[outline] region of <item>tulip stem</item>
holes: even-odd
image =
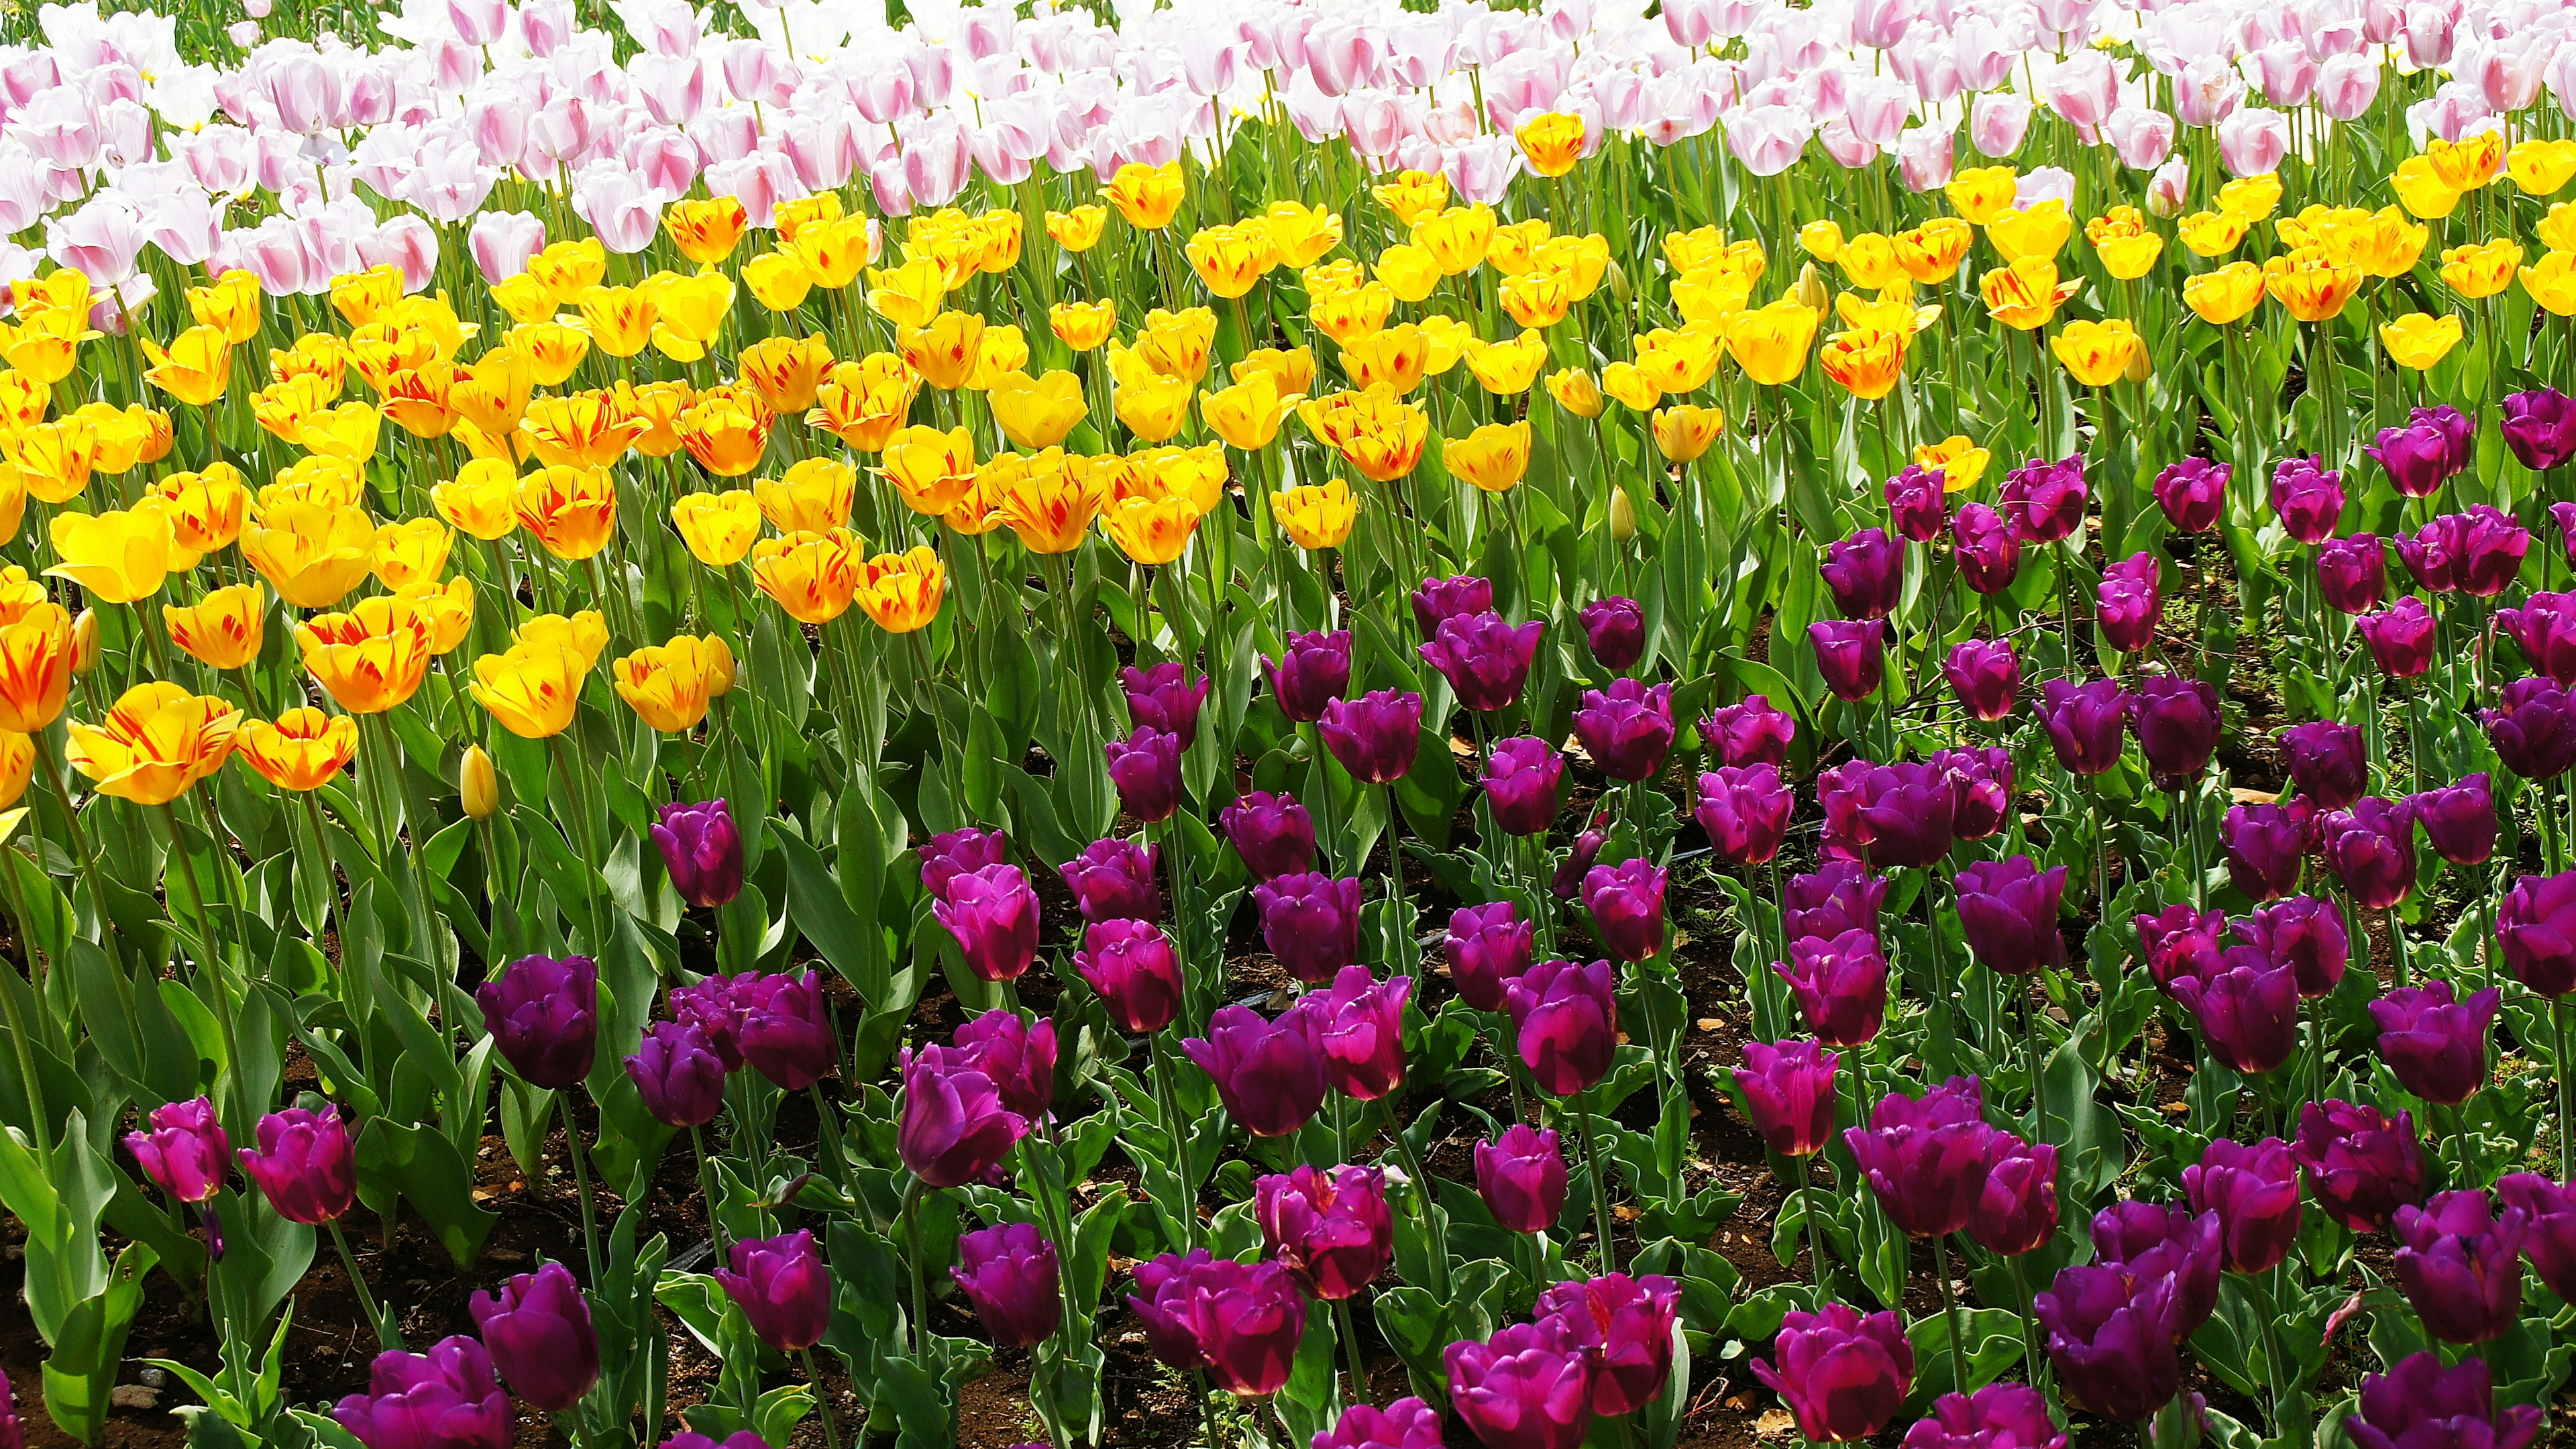
[[[1948,1330],[1950,1355],[1953,1373],[1952,1392],[1968,1393],[1963,1319],[1952,1287],[1945,1235],[1935,1234],[1930,1238],[1939,1293]]]
[[[918,1229],[918,1207],[927,1185],[916,1176],[904,1196],[902,1211],[912,1310],[912,1332],[914,1356],[917,1363],[927,1370],[930,1332],[926,1320],[927,1295],[922,1268],[922,1251]]]
[[[815,1397],[815,1411],[822,1423],[828,1449],[839,1449],[840,1443],[837,1427],[837,1417],[825,1389],[817,1361],[810,1346],[799,1351]]]
[[[1405,1130],[1390,1110],[1388,1134],[1394,1138],[1412,1182],[1413,1192],[1422,1216],[1432,1261],[1434,1294],[1442,1302],[1448,1301],[1451,1285],[1449,1255],[1444,1226],[1439,1218],[1433,1196],[1432,1180],[1424,1170],[1418,1154]]]
[[[1592,1118],[1587,1099],[1587,1093],[1578,1093],[1574,1098],[1577,1128],[1581,1136],[1584,1156],[1591,1182],[1601,1267],[1603,1274],[1616,1273],[1617,1265],[1612,1235],[1612,1218],[1608,1200],[1608,1190],[1592,1128]]]
[[[2008,1255],[2005,1260],[2014,1286],[2016,1311],[2019,1319],[2025,1360],[2025,1381],[2035,1389],[2041,1382],[2040,1355],[2032,1317],[2033,1301],[2019,1255]],[[1954,1385],[1955,1392],[1967,1391]]]
[[[360,1306],[380,1350],[390,1350],[399,1347],[399,1336],[391,1331],[383,1313],[371,1291],[338,1220],[334,1218],[326,1224]]]
[[[1811,1265],[1811,1277],[1816,1291],[1817,1311],[1830,1299],[1828,1260],[1819,1220],[1821,1203],[1814,1200],[1815,1190],[1812,1179],[1815,1156],[1811,1154],[1797,1159],[1802,1195],[1808,1198],[1804,1215]]]
[[[730,1248],[722,1228],[718,1213],[719,1196],[715,1188],[703,1142],[703,1134],[699,1126],[692,1125],[689,1130],[698,1181],[705,1206],[712,1244],[719,1259],[725,1258]]]
[[[2560,1107],[2559,1148],[2560,1178],[2564,1182],[2576,1174],[2571,1169],[2571,1132],[2576,1132],[2576,1078],[2570,1078],[2566,1016],[2567,996],[2561,995],[2552,999],[2550,1009],[2553,1033],[2553,1067],[2557,1082]]]
[[[1386,838],[1389,853],[1391,930],[1394,959],[1389,964],[1394,971],[1410,976],[1418,971],[1411,910],[1404,880],[1398,829],[1401,819],[1393,784],[1382,785],[1387,818]]]
[[[257,1115],[241,1078],[246,1063],[240,1048],[231,988],[219,963],[219,953],[194,860],[184,841],[174,807],[165,801],[159,808],[170,837],[172,854],[177,857],[186,882],[198,937],[193,954],[211,986],[218,1026],[227,1056],[224,1072],[236,1103],[240,1131],[248,1132]]]
[[[1358,1341],[1348,1298],[1333,1300],[1331,1305],[1337,1331],[1342,1341],[1350,1382],[1350,1397],[1345,1406],[1370,1403],[1365,1365]]]
[[[562,1116],[567,1139],[567,1153],[574,1171],[583,1227],[584,1243],[591,1284],[595,1287],[603,1282],[595,1207],[586,1158],[572,1107],[572,1089],[568,1088],[558,1093],[557,1104]]]

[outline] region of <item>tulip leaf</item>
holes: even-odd
[[[1916,1373],[1908,1399],[1909,1411],[1919,1412],[1939,1396],[1952,1392],[1974,1392],[2020,1364],[2025,1350],[2020,1315],[2006,1309],[1962,1307],[1957,1310],[1967,1348],[1964,1368],[1969,1381],[1963,1388],[1954,1384],[1950,1316],[1936,1310],[1916,1319],[1907,1330],[1914,1351]]]
[[[42,1366],[43,1396],[49,1416],[66,1433],[86,1444],[97,1445],[103,1435],[111,1392],[122,1364],[123,1350],[134,1317],[144,1298],[142,1279],[158,1259],[148,1244],[131,1243],[119,1253],[100,1290],[76,1303],[48,1337],[53,1349]]]
[[[775,842],[788,861],[789,917],[827,961],[870,1004],[884,999],[888,988],[886,956],[878,929],[853,912],[836,881],[813,846],[791,833],[780,831]]]

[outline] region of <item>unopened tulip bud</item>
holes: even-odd
[[[463,809],[473,819],[486,819],[494,815],[500,806],[499,784],[494,763],[488,753],[480,746],[468,746],[459,765],[459,783]]]
[[[97,667],[100,652],[99,625],[94,609],[85,608],[74,618],[71,637],[72,651],[71,672],[76,676],[87,676]]]
[[[2150,349],[2141,346],[2132,349],[2122,375],[2124,380],[2133,383],[2145,383],[2152,373]]]
[[[1610,529],[1614,541],[1624,544],[1635,537],[1637,526],[1634,506],[1624,488],[1613,490],[1609,514]]]
[[[1613,259],[1605,264],[1602,279],[1615,303],[1623,309],[1630,305],[1632,298],[1632,289],[1623,268]]]
[[[1796,301],[1822,315],[1830,307],[1830,293],[1815,263],[1811,260],[1802,264],[1795,293]]]

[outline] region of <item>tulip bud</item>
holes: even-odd
[[[1632,300],[1632,287],[1622,268],[1615,259],[1605,263],[1602,281],[1608,288],[1615,303],[1623,309],[1629,306]]]
[[[1624,544],[1635,537],[1637,526],[1634,506],[1624,488],[1618,488],[1613,491],[1609,514],[1609,525],[1614,541]]]
[[[1802,264],[1795,293],[1796,301],[1821,315],[1829,309],[1831,300],[1829,291],[1815,263],[1811,260]]]
[[[100,652],[99,625],[94,609],[85,608],[74,619],[72,629],[72,673],[76,676],[87,676],[97,667]]]
[[[480,746],[468,746],[459,765],[459,782],[463,808],[468,816],[477,819],[488,819],[498,810],[500,802],[497,773],[491,756]]]
[[[2122,374],[2123,380],[2134,383],[2145,383],[2153,372],[2149,348],[2141,346],[2132,349]]]

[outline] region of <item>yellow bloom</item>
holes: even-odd
[[[553,291],[531,272],[522,272],[490,287],[489,294],[496,305],[513,320],[522,323],[542,322],[555,315],[560,305]]]
[[[719,477],[739,477],[756,469],[767,447],[774,416],[756,394],[739,390],[710,390],[679,415],[676,427],[689,454],[705,469]]]
[[[1316,375],[1316,363],[1311,347],[1301,346],[1288,349],[1265,348],[1252,351],[1233,364],[1231,371],[1232,380],[1238,383],[1246,381],[1253,372],[1267,372],[1272,376],[1282,396],[1311,394]]]
[[[2576,177],[2576,140],[2532,138],[2518,142],[2512,147],[2507,164],[2508,173],[2521,191],[2538,196],[2554,195]]]
[[[2507,239],[2497,239],[2483,243],[2449,247],[2442,252],[2440,274],[2444,283],[2464,299],[2479,299],[2500,293],[2511,285],[2523,255],[2520,243]]]
[[[974,486],[978,464],[971,432],[963,426],[944,432],[928,426],[911,426],[894,433],[885,441],[881,472],[910,508],[923,515],[941,515],[956,506]]]
[[[2493,180],[2502,168],[2505,158],[2504,139],[2500,131],[2489,129],[2452,143],[2435,136],[2425,143],[2423,154],[2433,174],[2449,189],[2463,193],[2481,188]]]
[[[2115,279],[2132,280],[2146,275],[2160,257],[2164,243],[2162,236],[2146,228],[2144,219],[2135,207],[2121,206],[2087,224],[2087,236],[2106,269]]]
[[[297,792],[313,790],[335,777],[354,758],[360,742],[357,721],[349,715],[334,716],[308,705],[285,710],[274,722],[249,719],[240,726],[235,741],[238,755],[276,788]]]
[[[2425,370],[2436,364],[2463,340],[2464,329],[2459,317],[2447,315],[2438,318],[2414,311],[2380,325],[2378,332],[2381,343],[2391,360],[2400,366],[2414,370]]]
[[[358,466],[344,459],[316,455],[299,460],[280,471],[270,485],[259,491],[255,514],[285,502],[308,502],[336,510],[364,508],[364,479]]]
[[[1852,237],[1843,243],[1834,261],[1852,287],[1875,290],[1905,279],[1892,239],[1880,233],[1871,232]]]
[[[1522,481],[1530,461],[1532,446],[1532,427],[1526,419],[1512,424],[1485,424],[1473,430],[1467,437],[1443,440],[1442,464],[1453,477],[1464,479],[1483,492],[1498,494],[1508,491]]]
[[[2027,258],[2054,259],[2071,234],[2073,222],[2064,202],[2052,198],[2030,208],[2010,207],[1995,215],[1985,226],[1987,239],[2008,263]]]
[[[781,533],[824,532],[847,525],[853,507],[857,475],[853,467],[836,459],[816,457],[792,465],[781,480],[758,480],[751,491],[759,512]]]
[[[709,707],[714,660],[710,641],[683,633],[658,646],[649,646],[635,650],[613,664],[610,672],[613,689],[650,728],[663,733],[689,733],[704,719]]]
[[[401,299],[404,294],[404,276],[398,267],[388,264],[332,278],[327,295],[332,305],[352,327],[362,326],[374,321],[383,310]]]
[[[1512,321],[1525,329],[1544,329],[1561,321],[1569,314],[1576,299],[1568,279],[1557,273],[1533,270],[1505,278],[1498,289],[1498,301]]]
[[[1298,413],[1309,429],[1334,447],[1365,479],[1385,483],[1407,475],[1418,463],[1430,432],[1426,412],[1381,388],[1339,393],[1301,403]]]
[[[1601,369],[1599,384],[1603,393],[1636,411],[1643,412],[1653,409],[1660,400],[1662,391],[1652,376],[1631,361],[1613,361]]]
[[[1363,389],[1382,385],[1398,396],[1408,395],[1419,385],[1429,368],[1429,340],[1419,326],[1407,323],[1387,328],[1345,345],[1341,358],[1343,370],[1352,386]]]
[[[1077,549],[1091,523],[1108,501],[1107,477],[1060,468],[1032,469],[1007,480],[998,505],[1000,516],[1032,553],[1063,554]]]
[[[1346,540],[1356,520],[1357,501],[1346,482],[1336,477],[1320,485],[1304,485],[1271,494],[1272,514],[1291,541],[1306,549],[1335,548]]]
[[[2357,219],[2338,234],[2337,243],[2342,253],[2334,259],[2358,267],[2366,276],[2385,279],[2402,276],[2414,269],[2431,237],[2429,226],[2409,222],[2397,207],[2387,207]]]
[[[499,655],[485,655],[474,660],[475,681],[469,685],[470,695],[512,733],[528,739],[547,739],[559,734],[572,723],[588,668],[578,654],[568,649],[521,645]]]
[[[1486,391],[1503,397],[1528,391],[1549,359],[1544,338],[1537,331],[1525,331],[1510,341],[1489,343],[1473,337],[1466,340],[1463,359],[1469,371]]]
[[[1514,131],[1514,138],[1533,173],[1546,178],[1560,177],[1570,172],[1580,158],[1585,137],[1585,125],[1580,115],[1561,112],[1542,112],[1521,121]]]
[[[2054,318],[2057,308],[2081,290],[2081,277],[2061,280],[2054,262],[2040,257],[2026,257],[2003,268],[1990,269],[1980,277],[1980,292],[1991,317],[2009,327],[2026,331],[2041,328]]]
[[[881,234],[870,217],[851,216],[832,218],[799,228],[792,237],[781,235],[810,284],[836,292],[849,286],[863,269],[878,259],[881,251]]]
[[[820,383],[835,364],[827,342],[817,335],[802,338],[770,337],[748,345],[736,357],[740,376],[751,383],[771,410],[783,413],[802,412],[815,404]]]
[[[2183,286],[2183,301],[2203,320],[2216,325],[2232,323],[2247,315],[2262,299],[2266,287],[2263,270],[2251,261],[2239,260],[2211,272],[2188,277]]]
[[[1184,255],[1210,293],[1221,298],[1238,298],[1248,293],[1258,279],[1278,263],[1278,253],[1266,226],[1257,219],[1233,225],[1213,225],[1200,228],[1185,245]]]
[[[751,492],[735,488],[719,494],[703,492],[682,495],[671,506],[673,522],[693,556],[710,567],[725,568],[745,557],[759,533],[762,515]]]
[[[1984,226],[2013,205],[2017,192],[2017,173],[2012,166],[2000,165],[1956,171],[1945,187],[1945,195],[1960,218],[1972,226]]]
[[[754,257],[743,265],[743,284],[766,310],[778,313],[792,312],[805,301],[817,280],[801,258],[788,251],[770,251]]]
[[[1534,264],[1533,250],[1551,238],[1552,228],[1545,218],[1534,217],[1520,222],[1498,225],[1487,250],[1487,261],[1500,274],[1507,277],[1529,271]]]
[[[170,504],[175,539],[180,548],[200,554],[215,551],[236,540],[242,528],[249,493],[239,470],[221,461],[210,463],[201,471],[170,473],[156,482],[150,491]]]
[[[449,404],[462,416],[487,434],[505,436],[517,430],[546,366],[537,359],[545,354],[541,346],[525,352],[517,346],[515,336],[510,344],[489,351],[453,379],[448,395]],[[559,329],[586,349],[587,341],[569,329]]]
[[[1420,218],[1436,212],[1448,203],[1451,188],[1441,174],[1408,169],[1372,187],[1372,196],[1394,213],[1399,223],[1409,228]]]
[[[1122,165],[1099,194],[1120,212],[1130,225],[1146,230],[1158,230],[1171,224],[1185,195],[1183,171],[1178,161],[1155,167],[1131,162]]]
[[[437,519],[424,517],[381,525],[376,531],[373,569],[380,583],[391,591],[417,581],[437,581],[444,571],[453,539],[452,531]]]
[[[187,654],[214,669],[230,670],[244,667],[257,657],[263,645],[266,601],[264,588],[255,583],[224,587],[208,592],[195,605],[162,607],[165,627],[171,641]]]
[[[44,420],[51,405],[51,390],[12,370],[0,370],[0,432],[12,432]]]
[[[2263,268],[2265,290],[2299,321],[2316,322],[2336,317],[2364,280],[2358,268],[2336,265],[2314,248],[2303,248],[2267,260]]]
[[[292,445],[301,446],[304,430],[311,417],[330,411],[338,395],[323,378],[308,374],[285,377],[253,394],[251,401],[253,417],[267,432]]]
[[[2225,255],[2241,243],[2251,224],[2251,219],[2241,212],[2220,210],[2192,213],[2179,220],[2177,235],[2187,250],[2200,257],[2211,258]]]
[[[1819,219],[1803,224],[1797,234],[1799,246],[1811,256],[1829,265],[1839,256],[1844,238],[1839,223],[1831,219]]]
[[[518,479],[512,498],[518,521],[552,556],[569,561],[588,559],[603,549],[615,529],[617,497],[614,481],[606,470],[552,464]]]
[[[1340,213],[1322,205],[1304,205],[1292,200],[1273,201],[1263,212],[1263,221],[1277,255],[1277,264],[1298,269],[1313,265],[1342,242],[1345,228]]]
[[[736,287],[723,272],[709,271],[691,275],[657,271],[638,288],[650,297],[656,317],[651,340],[656,350],[677,361],[690,362],[702,357],[731,308]]]
[[[1443,274],[1456,276],[1472,270],[1483,261],[1497,224],[1493,209],[1481,203],[1465,207],[1453,207],[1416,221],[1411,228],[1412,243],[1427,251]]]
[[[589,468],[605,468],[619,461],[650,424],[646,419],[622,416],[605,393],[587,392],[558,397],[532,398],[519,427],[536,457],[545,464]]]
[[[1819,351],[1818,362],[1827,377],[1859,400],[1874,401],[1887,395],[1901,378],[1906,355],[1906,339],[1899,333],[1870,330],[1837,332]]]
[[[41,733],[61,713],[75,669],[74,625],[70,613],[42,596],[42,585],[34,585],[37,597],[30,601],[13,601],[10,611],[0,615],[0,728],[23,734]]]
[[[392,597],[412,608],[428,629],[431,652],[440,656],[461,645],[473,622],[475,598],[472,580],[460,577],[441,583],[421,579],[400,587]]]
[[[1048,211],[1045,216],[1045,227],[1049,235],[1066,250],[1078,253],[1085,252],[1098,243],[1104,231],[1107,212],[1105,208],[1096,204],[1087,204],[1074,207],[1069,212]]]
[[[1133,562],[1151,567],[1170,563],[1183,552],[1203,514],[1189,499],[1178,497],[1127,497],[1109,504],[1102,513],[1102,523],[1112,542]]]
[[[1966,436],[1954,435],[1938,443],[1916,446],[1911,459],[1916,465],[1942,473],[1944,494],[1954,494],[1971,488],[1981,479],[1990,461],[1990,450],[1976,446]]]
[[[1651,419],[1652,431],[1659,452],[1669,461],[1687,463],[1701,457],[1725,431],[1724,413],[1719,408],[1681,404],[1655,411]]]
[[[228,387],[231,373],[231,343],[219,328],[201,325],[184,330],[166,350],[145,338],[142,345],[153,363],[144,376],[163,391],[192,406],[207,407],[222,397]]]
[[[465,464],[457,478],[431,485],[431,503],[443,519],[478,539],[492,541],[506,536],[518,526],[514,499],[517,488],[517,473],[507,461],[480,457]]]
[[[490,818],[498,810],[500,802],[498,773],[490,756],[480,745],[468,745],[459,764],[460,805],[468,816],[478,820]]]
[[[82,494],[95,464],[98,448],[97,429],[91,421],[76,416],[58,421],[39,423],[8,433],[0,433],[0,452],[15,466],[26,493],[47,504],[62,504]]]
[[[1381,281],[1346,287],[1338,287],[1317,292],[1310,286],[1309,318],[1317,328],[1338,343],[1345,345],[1375,333],[1385,325],[1397,299],[1393,290]]]
[[[662,217],[663,229],[686,258],[701,265],[713,265],[731,254],[750,224],[747,212],[739,200],[725,195],[708,199],[679,199],[665,206]]]
[[[883,450],[890,435],[904,425],[921,380],[900,357],[890,353],[875,353],[859,361],[838,364],[817,391],[818,406],[806,414],[807,425],[824,429],[861,453]]]
[[[879,554],[862,567],[855,600],[865,613],[888,633],[910,633],[927,626],[938,614],[944,593],[945,567],[933,550],[923,545],[902,554]]]
[[[1175,435],[1186,420],[1189,404],[1197,389],[1191,381],[1148,373],[1129,381],[1120,381],[1113,390],[1113,409],[1120,422],[1145,441],[1160,443]]]
[[[2522,269],[2520,276],[2525,290],[2541,307],[2555,315],[2576,315],[2576,255],[2560,252],[2545,254],[2535,266]]]
[[[102,335],[86,325],[86,311],[48,310],[25,316],[24,324],[14,329],[0,323],[0,355],[5,355],[8,365],[46,388],[64,380],[75,370],[79,344]]]
[[[1113,298],[1093,302],[1073,301],[1059,302],[1050,309],[1050,328],[1054,335],[1074,352],[1088,352],[1098,347],[1115,332],[1118,305]]]
[[[1148,312],[1132,352],[1136,359],[1163,376],[1194,383],[1206,376],[1216,335],[1216,320],[1212,309],[1196,307],[1173,312],[1158,308]]]
[[[531,257],[526,273],[547,288],[558,306],[572,305],[582,293],[601,282],[606,270],[606,250],[596,238],[553,242]]]
[[[217,697],[191,695],[183,686],[165,681],[150,681],[134,685],[119,698],[100,726],[70,722],[64,750],[65,760],[89,778],[99,793],[145,805],[166,805],[194,783],[213,774],[229,757],[242,717],[240,710]]]
[[[1590,372],[1580,368],[1566,368],[1549,375],[1546,381],[1548,391],[1558,404],[1571,414],[1586,418],[1598,418],[1604,410],[1605,402]]]
[[[1727,334],[1728,350],[1749,378],[1758,383],[1775,385],[1789,383],[1803,371],[1820,321],[1815,310],[1794,299],[1782,299],[1762,308],[1744,313],[1735,319]]]
[[[513,633],[513,645],[530,648],[563,648],[576,654],[584,673],[595,665],[610,639],[603,616],[598,610],[581,610],[570,616],[551,614],[534,616],[520,625]]]
[[[2097,322],[2085,320],[2071,321],[2050,340],[2053,353],[2077,381],[2089,387],[2104,387],[2119,380],[2143,345],[2133,325],[2128,320],[2115,318]]]
[[[1053,370],[1034,380],[1019,372],[1007,373],[988,393],[996,424],[1013,443],[1028,450],[1058,445],[1088,416],[1081,381],[1072,371]]]
[[[193,322],[218,329],[229,343],[237,344],[250,341],[258,335],[263,321],[264,295],[255,274],[245,268],[224,273],[208,285],[188,288],[185,295]]]
[[[1303,397],[1297,394],[1281,395],[1277,374],[1257,368],[1232,386],[1206,394],[1200,398],[1201,415],[1208,427],[1227,443],[1246,452],[1267,447],[1274,440],[1287,414]]]
[[[2429,155],[2416,155],[2401,161],[2391,176],[2391,186],[2410,215],[2430,220],[2447,217],[2455,210],[2463,192],[2448,185],[2434,166]]]
[[[993,323],[984,329],[975,362],[963,383],[965,390],[989,391],[998,380],[1010,374],[1024,372],[1029,362],[1030,354],[1025,337],[1017,326]]]
[[[319,614],[295,626],[305,668],[343,709],[353,714],[380,714],[408,700],[419,688],[435,655],[430,625],[415,605],[399,598],[379,596],[359,600],[348,612]]]
[[[943,390],[956,390],[979,359],[985,320],[979,313],[944,310],[923,327],[901,333],[902,354],[907,364],[925,383]]]
[[[1170,446],[1155,448],[1128,455],[1112,481],[1112,503],[1132,497],[1153,499],[1178,498],[1189,502],[1201,516],[1214,510],[1223,496],[1229,475],[1222,447],[1214,443],[1192,448]]]
[[[310,415],[304,423],[299,443],[313,453],[361,465],[373,458],[380,433],[381,415],[376,407],[363,402],[350,402]]]
[[[98,514],[58,513],[52,519],[51,538],[60,562],[46,570],[47,575],[71,580],[99,603],[131,603],[159,591],[170,572],[195,565],[197,555],[177,547],[169,503],[149,495],[130,510]]]
[[[1426,299],[1436,287],[1444,273],[1441,261],[1429,248],[1411,242],[1387,247],[1380,252],[1374,263],[1375,277],[1401,301],[1418,303]]]

